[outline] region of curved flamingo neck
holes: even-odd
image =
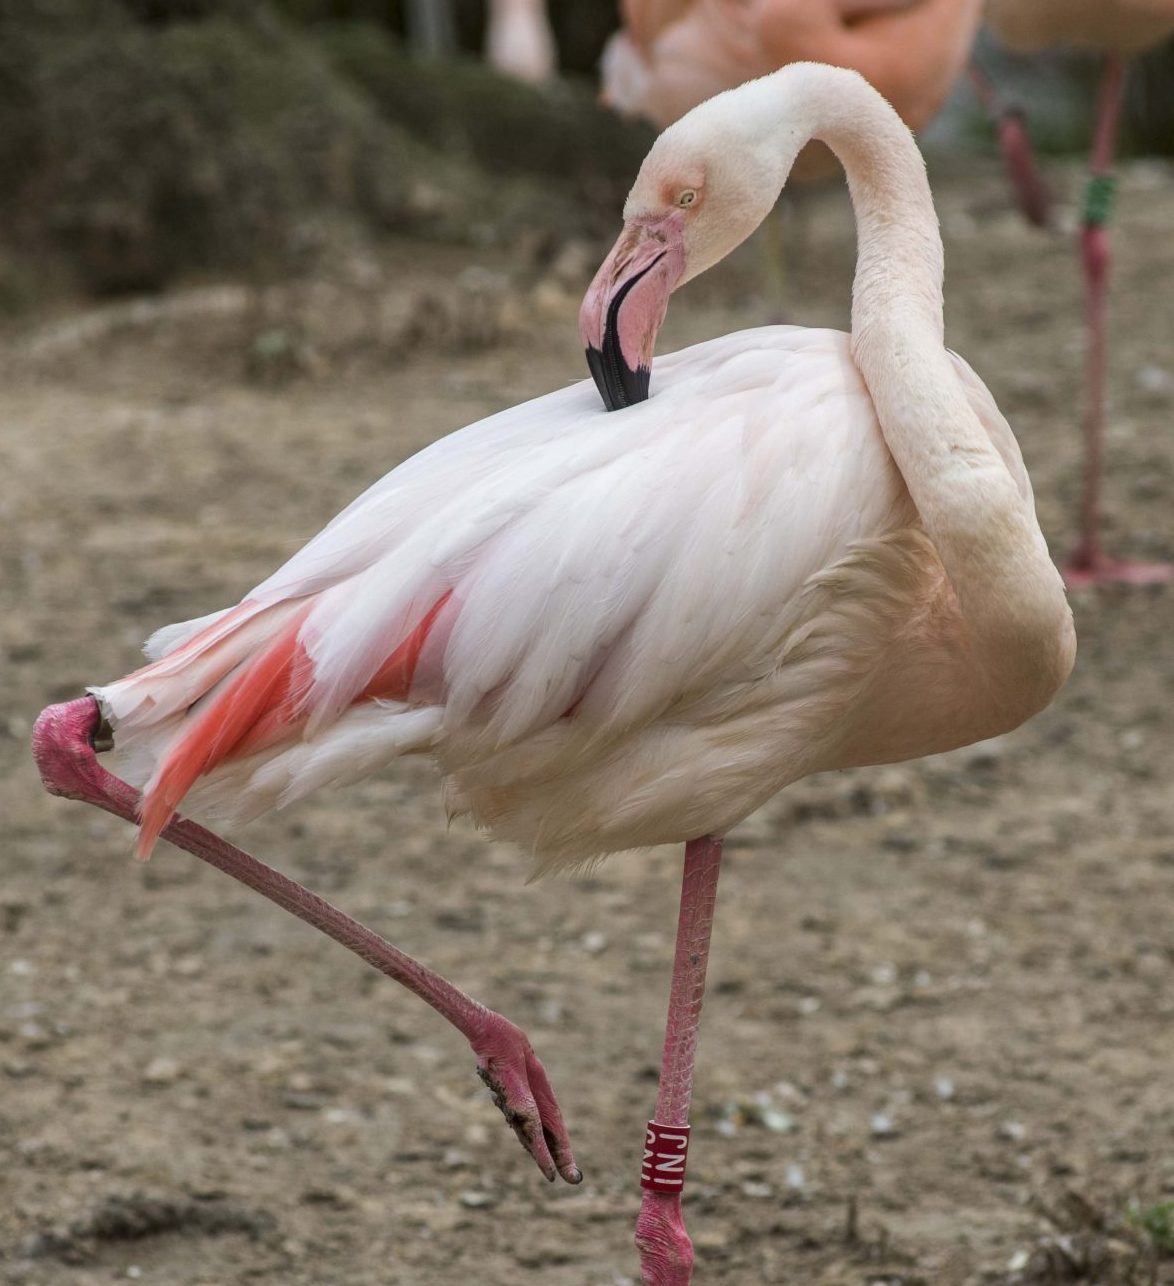
[[[1062,582],[1049,557],[1029,496],[1023,495],[973,409],[943,340],[943,249],[923,160],[911,134],[890,106],[859,75],[830,67],[801,63],[755,83],[747,106],[781,142],[787,167],[810,139],[822,140],[839,158],[846,172],[857,220],[858,256],[852,307],[852,354],[871,395],[884,437],[950,580],[962,616],[975,675],[983,679],[990,699],[1017,723],[1046,704],[1070,672],[1075,638]]]

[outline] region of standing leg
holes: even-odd
[[[569,1183],[580,1183],[581,1175],[573,1160],[569,1138],[551,1085],[525,1034],[514,1025],[299,884],[191,821],[175,819],[162,832],[164,838],[241,882],[323,932],[428,1003],[466,1037],[477,1057],[477,1069],[516,1135],[549,1180],[560,1174]],[[86,802],[133,823],[140,807],[138,792],[108,772],[96,761],[95,742],[103,737],[98,702],[88,697],[43,710],[34,728],[31,746],[44,784],[51,793]]]
[[[1132,564],[1119,562],[1103,554],[1099,538],[1106,400],[1107,295],[1111,253],[1107,226],[1115,194],[1114,155],[1125,77],[1125,62],[1120,56],[1110,56],[1106,61],[1097,108],[1095,132],[1081,233],[1081,254],[1085,283],[1085,315],[1087,334],[1087,402],[1085,412],[1085,466],[1081,511],[1081,539],[1064,572],[1069,587],[1081,587],[1100,582],[1156,583],[1171,579],[1173,568],[1157,564]]]
[[[968,72],[972,87],[994,125],[1007,174],[1011,182],[1020,209],[1027,222],[1036,228],[1048,228],[1051,224],[1051,196],[1038,168],[1022,111],[1001,101],[993,83],[977,62],[972,60]]]
[[[689,1286],[693,1266],[693,1247],[684,1225],[681,1207],[689,1129],[688,1120],[696,1052],[723,840],[707,836],[686,845],[681,903],[660,1080],[654,1120],[648,1124],[641,1180],[644,1191],[636,1232],[644,1286]]]

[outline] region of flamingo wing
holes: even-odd
[[[578,384],[471,426],[432,445],[375,484],[240,605],[197,630],[147,669],[97,691],[116,729],[116,747],[138,755],[146,792],[144,848],[192,787],[226,811],[251,814],[320,785],[373,772],[404,750],[431,750],[446,765],[468,766],[571,725],[594,745],[609,745],[661,721],[724,718],[777,664],[808,583],[863,541],[916,521],[842,334],[782,327],[740,333],[657,360],[654,397],[616,416],[601,412],[591,386]]]

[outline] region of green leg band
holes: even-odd
[[[1098,227],[1107,224],[1111,215],[1117,192],[1118,182],[1117,175],[1103,173],[1091,175],[1086,189],[1083,213],[1083,222],[1086,227]]]

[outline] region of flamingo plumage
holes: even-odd
[[[319,925],[429,1001],[468,1037],[507,1117],[548,1177],[580,1178],[552,1091],[522,1032],[284,879],[172,812],[182,803],[248,815],[380,770],[402,753],[429,753],[446,772],[448,808],[533,851],[540,869],[558,869],[628,848],[686,841],[685,881],[656,1118],[647,1135],[645,1189],[637,1236],[646,1284],[684,1286],[694,1261],[679,1209],[690,1087],[723,833],[790,781],[820,769],[913,758],[1009,730],[1046,705],[1067,677],[1075,651],[1070,611],[1035,518],[1030,486],[1012,433],[977,375],[942,345],[942,247],[921,156],[901,119],[859,75],[825,66],[795,65],[707,102],[664,133],[646,159],[625,208],[625,228],[585,296],[580,323],[599,390],[584,382],[498,414],[435,443],[378,481],[283,567],[222,615],[168,628],[153,639],[146,668],[41,715],[34,741],[48,787],[131,817],[137,796],[97,766],[90,747],[102,714],[132,781],[142,785],[140,851],[164,834]],[[851,334],[775,326],[725,336],[656,360],[647,397],[652,348],[672,290],[724,257],[768,216],[801,148],[814,137],[832,147],[847,171],[860,231]]]
[[[1087,339],[1087,380],[1085,418],[1085,458],[1081,508],[1081,536],[1064,569],[1068,582],[1075,587],[1118,582],[1144,584],[1167,582],[1174,578],[1174,567],[1163,563],[1138,563],[1119,560],[1105,553],[1101,540],[1101,503],[1106,405],[1108,284],[1112,259],[1108,227],[1115,191],[1114,158],[1127,59],[1174,34],[1174,0],[1032,0],[987,0],[986,19],[999,38],[1011,48],[1026,53],[1057,45],[1070,45],[1093,50],[1105,55],[1080,233],[1080,252],[1085,285],[1085,324]]]

